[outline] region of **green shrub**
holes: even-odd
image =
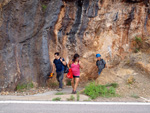
[[[58,92],[54,95],[63,95],[65,93],[61,92]]]
[[[90,96],[91,99],[94,99],[100,96],[105,97],[109,97],[116,96],[116,92],[115,88],[119,85],[113,84],[112,85],[111,83],[111,87],[107,87],[110,86],[110,85],[97,85],[93,82],[91,83],[87,86],[85,88],[84,93],[89,96]]]
[[[34,87],[34,86],[32,82],[31,83],[23,84],[18,84],[16,88],[18,91],[21,91],[25,89],[30,89]]]
[[[95,83],[90,83],[89,85],[85,87],[84,93],[89,96],[93,99],[97,98],[99,95],[99,87],[96,87]]]
[[[22,90],[27,88],[27,85],[25,84],[21,84],[23,85],[18,84],[17,86],[17,90]]]
[[[52,101],[60,101],[62,99],[59,97],[55,97],[57,98],[53,98]]]
[[[52,82],[51,84],[50,82],[50,87],[54,88],[58,87],[58,82]]]
[[[71,80],[67,80],[67,84],[65,85],[70,86],[71,86]]]
[[[139,42],[142,43],[142,41],[141,37],[137,37],[136,35],[135,40],[138,44]]]
[[[141,50],[139,48],[135,48],[135,53],[137,53]]]
[[[69,99],[68,97],[67,100],[68,101],[74,101],[75,99],[75,98],[72,94]]]
[[[27,88],[33,88],[34,86],[32,82],[27,84]]]
[[[135,53],[137,53],[141,50],[142,46],[142,38],[141,37],[137,37],[136,35],[135,40],[136,41],[135,50],[134,49]]]
[[[116,91],[114,87],[110,87],[108,90],[108,94],[113,95],[117,94],[116,93]]]
[[[77,101],[81,100],[80,99],[80,95],[78,91],[77,96]]]
[[[106,84],[106,88],[107,87],[113,86],[111,87],[116,88],[120,85],[117,83],[109,83],[111,84]]]
[[[47,8],[48,7],[44,4],[42,4],[42,9],[44,12]]]

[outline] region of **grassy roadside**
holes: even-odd
[[[117,83],[113,83],[104,85],[98,85],[94,82],[91,83],[85,87],[84,94],[88,96],[92,99],[95,99],[100,96],[103,97],[108,97],[106,98],[113,97],[117,97],[118,95],[116,93],[116,89],[118,86],[118,84]]]

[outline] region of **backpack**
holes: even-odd
[[[101,61],[104,67],[102,68],[104,69],[106,65],[106,64],[103,59],[99,60]],[[98,60],[96,63],[97,66],[100,66],[98,64]]]
[[[101,59],[101,60],[104,65],[104,69],[106,65],[106,62],[105,64],[103,59]]]
[[[64,64],[64,73],[68,73],[69,71],[69,67],[68,69],[67,62],[65,66]],[[60,58],[59,61],[61,58],[60,56]],[[65,61],[65,60],[64,59],[64,61]]]
[[[64,73],[68,73],[69,71],[69,69],[67,65],[68,64],[64,65]]]

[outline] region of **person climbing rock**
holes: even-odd
[[[54,55],[55,58],[53,62],[53,69],[52,73],[54,73],[55,67],[56,69],[57,76],[56,76],[58,83],[59,81],[59,86],[58,91],[61,91],[63,87],[63,83],[64,71],[64,65],[66,65],[66,63],[63,57],[62,59],[59,55],[59,52],[56,52]]]
[[[82,65],[81,61],[79,61],[79,55],[77,54],[75,54],[73,60],[72,60],[68,63],[68,67],[72,67],[71,68],[73,75],[73,77],[71,81],[72,86],[73,90],[72,89],[72,94],[76,94],[77,87],[79,82],[80,74],[80,68],[83,68]]]
[[[107,67],[106,64],[105,60],[102,59],[100,54],[96,54],[97,62],[96,60],[96,65],[98,68],[98,75],[100,75],[103,69]]]

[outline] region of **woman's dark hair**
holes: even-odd
[[[59,52],[57,52],[53,55],[55,55],[59,56]]]
[[[75,54],[73,58],[73,62],[75,62],[76,59],[80,57],[79,54]]]

